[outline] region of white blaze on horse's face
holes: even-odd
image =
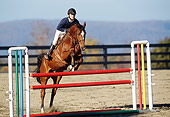
[[[81,34],[83,38],[84,41],[85,38],[85,34],[83,30],[82,30]]]

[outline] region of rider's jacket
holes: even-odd
[[[63,32],[64,30],[69,28],[76,23],[79,24],[79,21],[75,18],[73,22],[69,22],[69,18],[68,17],[64,17],[66,18],[63,18],[60,22],[57,27],[57,30],[59,30]]]

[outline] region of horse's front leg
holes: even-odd
[[[49,107],[51,108],[53,104],[53,100],[56,93],[57,88],[53,88],[52,90],[51,97],[50,106]],[[53,83],[56,84],[57,78],[58,77],[53,77]]]
[[[78,61],[77,59],[78,64],[74,66],[74,67],[75,72],[83,62],[82,54],[79,59]]]
[[[70,71],[74,71],[75,60],[74,59],[74,54],[69,55],[71,56],[71,66],[70,64],[67,69],[70,73]]]
[[[45,93],[45,89],[41,89],[41,113],[44,113],[44,101]],[[46,77],[41,77],[41,85],[46,85],[47,83],[48,78]]]
[[[52,91],[50,105],[50,109],[53,105],[54,96],[56,95],[57,88],[53,88]],[[54,84],[59,84],[60,80],[61,80],[62,76],[58,76],[54,78],[53,79]]]

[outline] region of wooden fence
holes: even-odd
[[[91,46],[87,45],[86,48],[87,49],[90,51],[91,49],[100,50],[97,54],[92,54],[94,53],[89,54],[85,53],[83,54],[84,58],[91,57],[101,57],[104,59],[101,61],[93,61],[91,62],[87,61],[83,62],[83,65],[103,65],[104,69],[108,69],[108,65],[113,64],[126,64],[130,65],[130,58],[129,60],[117,61],[110,61],[109,62],[108,57],[118,57],[116,56],[123,57],[130,57],[130,51],[131,47],[129,43],[128,45],[93,45]],[[170,52],[158,52],[156,53],[152,52],[153,49],[158,47],[162,48],[163,47],[170,47],[170,44],[150,44],[151,50],[151,56],[162,56],[169,55],[170,57]],[[47,51],[50,47],[48,46],[27,46],[29,50],[29,59],[33,59],[37,58],[38,55],[32,54],[32,52],[30,51],[45,50]],[[5,54],[1,54],[0,55],[0,68],[3,67],[8,66],[7,60],[8,56],[8,55],[7,51]],[[151,63],[169,63],[170,61],[170,60],[151,60]],[[1,51],[8,50],[9,46],[0,46],[0,54],[1,53]],[[37,66],[36,61],[32,63],[30,61],[29,65],[32,66]],[[170,69],[170,67],[165,67],[163,68],[151,68],[154,69]],[[116,49],[118,50],[113,50]]]

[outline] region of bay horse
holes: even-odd
[[[86,33],[85,28],[86,24],[85,21],[83,25],[78,24],[74,24],[68,31],[62,39],[60,39],[59,43],[52,53],[50,60],[46,60],[44,56],[46,54],[40,54],[37,59],[37,67],[34,72],[41,73],[58,72],[62,72],[68,68],[69,71],[77,70],[83,61],[81,51],[85,50],[85,37]],[[59,84],[60,80],[61,80],[62,76],[58,76],[54,77],[38,77],[37,80],[41,85],[46,85],[49,78],[52,78],[54,84]],[[44,112],[44,105],[45,89],[41,89],[41,112]],[[53,88],[52,90],[51,97],[50,106],[51,108],[53,104],[53,100],[56,93],[57,88]],[[75,65],[75,62],[77,62],[79,63]]]

